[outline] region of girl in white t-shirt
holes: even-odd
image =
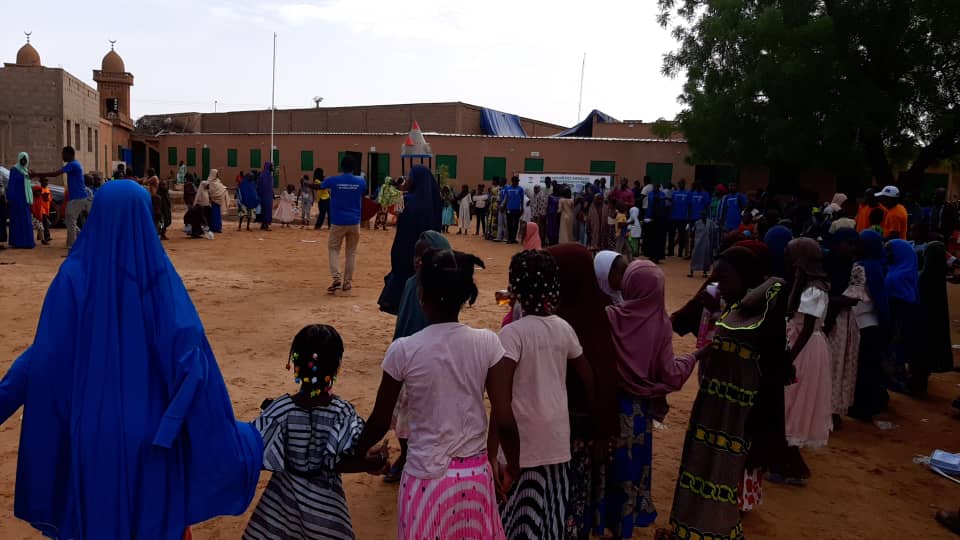
[[[592,401],[593,376],[575,332],[567,322],[554,314],[560,298],[559,269],[552,255],[544,251],[527,250],[513,256],[510,267],[510,292],[522,308],[523,317],[504,327],[499,334],[506,358],[516,363],[512,408],[520,434],[520,475],[509,494],[502,516],[507,539],[533,538],[549,540],[561,540],[566,536],[564,523],[569,495],[570,429],[566,387],[567,365],[574,367],[586,390],[588,401]],[[497,448],[496,434],[491,430],[489,448]]]
[[[409,428],[408,453],[398,497],[398,539],[466,538],[503,539],[504,534],[497,510],[493,477],[487,456],[487,414],[484,402],[484,387],[490,396],[492,419],[508,462],[500,481],[505,490],[519,474],[519,436],[511,407],[514,363],[504,358],[504,349],[495,333],[459,324],[459,311],[465,303],[475,301],[478,293],[473,277],[475,266],[484,267],[483,262],[475,256],[448,250],[429,250],[423,256],[418,274],[421,305],[429,326],[414,335],[397,339],[388,349],[383,365],[383,374],[374,409],[357,444],[358,452],[365,452],[385,435],[401,388],[406,390]]]

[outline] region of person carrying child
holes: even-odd
[[[267,403],[253,424],[262,435],[264,443],[263,469],[273,473],[243,535],[244,540],[275,539],[355,539],[340,473],[361,472],[376,473],[390,466],[383,450],[368,456],[354,451],[364,424],[352,404],[332,392],[342,363],[344,347],[341,337],[333,327],[315,324],[304,327],[294,338],[286,364],[300,388],[295,395],[285,394]]]
[[[505,358],[505,352],[496,334],[486,330],[472,328],[459,322],[460,310],[465,303],[476,299],[478,291],[473,279],[474,266],[483,267],[483,261],[473,255],[447,250],[431,250],[423,255],[419,278],[421,305],[430,325],[414,335],[396,340],[387,351],[375,406],[356,447],[357,454],[363,454],[386,434],[400,391],[406,388],[410,420],[409,448],[398,497],[397,538],[401,540],[429,538],[479,538],[499,540],[505,537],[496,507],[494,481],[487,455],[487,412],[484,401],[484,387],[489,394],[494,429],[498,431],[507,462],[498,480],[502,491],[507,491],[519,473],[519,436],[511,405],[514,363]]]
[[[509,494],[502,516],[507,539],[535,538],[560,540],[565,537],[565,519],[570,491],[570,464],[571,456],[569,412],[566,385],[568,365],[573,367],[586,392],[588,403],[593,401],[593,373],[585,358],[577,335],[569,324],[555,314],[560,298],[559,268],[552,255],[544,251],[527,250],[515,255],[510,264],[510,293],[522,307],[523,317],[504,327],[500,332],[500,339],[506,352],[504,356],[515,363],[513,410],[520,434],[520,475]],[[495,431],[491,429],[489,447],[491,451],[499,446]]]

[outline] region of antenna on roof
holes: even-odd
[[[26,41],[29,45],[30,41],[30,36],[32,35],[32,31],[24,31],[24,33],[26,37]]]
[[[315,104],[316,108],[319,108],[320,104],[323,100],[324,98],[320,96],[316,96],[312,98]]]

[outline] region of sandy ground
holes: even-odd
[[[175,233],[165,246],[197,306],[231,394],[237,417],[253,420],[263,399],[296,389],[284,365],[292,336],[305,324],[319,322],[335,325],[346,341],[346,356],[337,391],[366,416],[371,411],[381,373],[379,366],[392,334],[394,318],[379,312],[375,303],[388,269],[392,231],[362,231],[355,288],[349,295],[328,296],[326,232],[277,229],[271,232],[235,232],[235,223],[226,223],[227,232],[214,241],[186,239]],[[889,412],[880,418],[897,426],[885,431],[873,425],[847,419],[825,449],[804,452],[814,476],[806,488],[767,486],[763,505],[745,518],[745,533],[752,538],[951,538],[932,518],[936,508],[960,506],[960,487],[911,462],[914,455],[930,453],[936,447],[960,452],[960,424],[949,403],[960,394],[960,373],[933,376],[928,399],[920,402],[894,394]],[[54,245],[30,251],[0,251],[0,369],[4,370],[32,341],[46,288],[64,257],[64,230],[56,230]],[[672,399],[666,429],[655,431],[654,499],[660,514],[657,525],[664,526],[669,515],[685,425],[696,389],[695,377]],[[385,485],[378,476],[350,475],[344,479],[357,538],[365,540],[394,538],[396,486]],[[449,237],[455,248],[480,254],[488,266],[477,278],[481,293],[477,306],[463,311],[463,321],[474,326],[497,328],[504,311],[494,302],[493,291],[506,287],[508,260],[516,248],[453,235]],[[0,539],[39,538],[39,534],[12,516],[20,417],[17,413],[0,427]],[[672,258],[666,262],[668,310],[678,308],[700,285],[699,279],[688,279],[684,262]],[[194,539],[239,539],[250,512],[243,516],[220,518],[194,527]],[[949,293],[954,314],[960,306],[960,289],[951,285]],[[692,349],[693,338],[674,339],[678,352]],[[652,528],[636,534],[635,538],[650,538]],[[260,488],[265,486],[269,474],[262,474]]]

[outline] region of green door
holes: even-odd
[[[648,162],[646,165],[646,175],[650,177],[654,182],[665,186],[672,183],[673,163],[664,163]]]
[[[202,175],[203,179],[207,179],[211,168],[211,157],[210,150],[207,146],[202,149],[201,162],[202,160]]]

